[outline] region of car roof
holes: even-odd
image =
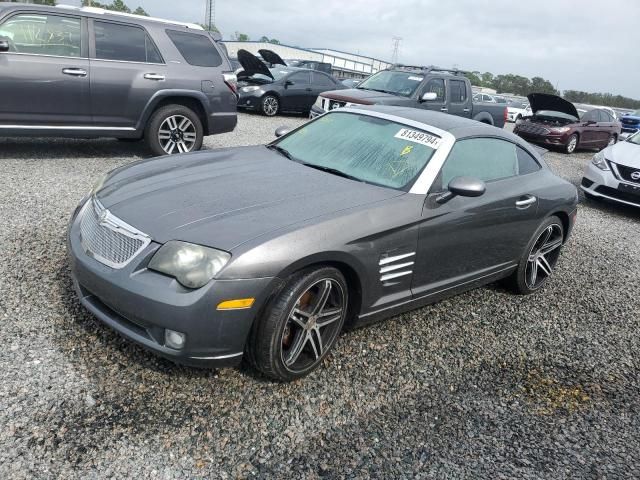
[[[473,136],[496,136],[505,138],[520,144],[524,142],[517,136],[505,130],[477,121],[454,115],[428,110],[406,107],[377,105],[367,106],[359,106],[355,109],[377,112],[395,116],[434,127],[452,134],[456,139]]]
[[[188,23],[159,18],[114,11],[93,7],[77,7],[69,5],[61,5],[53,6],[33,4],[6,2],[0,2],[0,11],[11,10],[21,10],[26,9],[34,11],[40,11],[52,13],[61,13],[65,12],[81,14],[93,18],[102,18],[110,20],[143,24],[148,25],[157,25],[159,24],[170,25],[174,27],[181,27],[188,30],[195,30],[201,33],[205,33],[204,29],[199,25],[192,23]]]

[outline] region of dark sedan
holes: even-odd
[[[244,70],[238,73],[239,98],[237,107],[247,109],[256,110],[268,116],[273,116],[281,112],[300,113],[308,113],[319,94],[325,91],[346,88],[338,80],[323,72],[300,68],[276,65],[270,68],[261,60],[245,50],[238,50],[238,59]]]
[[[302,376],[317,367],[331,350],[344,326],[370,323],[496,280],[504,280],[517,294],[534,293],[548,282],[575,221],[577,188],[553,174],[533,147],[509,132],[455,116],[409,108],[376,106],[342,109],[325,114],[265,146],[239,147],[143,161],[117,169],[101,179],[73,215],[68,236],[72,274],[80,300],[96,317],[125,336],[159,354],[182,363],[205,366],[235,365],[244,357],[267,376],[285,382]]]
[[[517,121],[513,132],[530,142],[550,147],[558,147],[567,153],[572,153],[578,148],[592,148],[601,149],[616,143],[621,133],[620,123],[612,117],[610,113],[603,109],[596,109],[585,112],[581,117],[573,104],[555,95],[536,93],[528,96],[533,115]]]

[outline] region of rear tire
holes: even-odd
[[[155,155],[164,155],[196,151],[201,149],[204,135],[202,122],[197,114],[186,106],[176,104],[163,106],[153,113],[145,129],[145,139],[148,146]]]
[[[565,145],[564,149],[565,153],[570,154],[572,154],[576,149],[578,145],[578,135],[576,134],[572,134]]]
[[[543,287],[551,276],[559,258],[564,239],[564,230],[562,222],[559,217],[553,216],[544,221],[536,231],[524,251],[517,269],[512,275],[504,280],[504,284],[517,294],[525,295],[533,293]]]
[[[261,100],[260,107],[261,105],[261,112],[265,115],[270,117],[274,116],[278,113],[280,109],[280,105],[279,100],[276,96],[272,95],[265,95]]]
[[[246,358],[255,368],[271,379],[286,382],[305,376],[318,367],[331,350],[344,324],[348,308],[348,286],[341,272],[333,267],[318,267],[293,274],[261,317],[257,318],[248,342]]]

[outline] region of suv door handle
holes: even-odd
[[[82,77],[86,77],[87,75],[87,71],[83,69],[79,68],[63,68],[62,71],[63,74],[73,76]]]
[[[447,107],[443,107],[439,110],[443,112],[448,112],[448,108]]]
[[[537,201],[536,197],[532,195],[526,195],[522,197],[520,197],[522,198],[515,202],[516,207],[519,209],[525,209],[529,207]]]
[[[164,81],[166,76],[153,73],[146,73],[145,75],[144,73],[144,78],[149,80],[158,81]]]
[[[464,108],[463,111],[464,113],[468,113],[472,110],[469,108]]]

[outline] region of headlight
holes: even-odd
[[[603,152],[597,152],[599,153],[595,154],[592,160],[593,165],[594,165],[598,168],[604,171],[606,171],[610,170],[610,169],[607,163]]]
[[[94,184],[90,192],[90,196],[95,196],[98,191],[101,190],[109,176],[109,173],[107,173],[98,178],[98,179]]]
[[[551,128],[550,131],[556,133],[565,133],[569,131],[570,129],[570,127],[553,127],[555,128]]]
[[[240,91],[244,93],[247,93],[259,90],[261,88],[258,86],[247,86],[241,88]]]
[[[314,101],[314,106],[318,107],[318,108],[322,109],[322,97],[320,96],[319,95],[316,99],[315,103]]]
[[[148,268],[173,277],[186,288],[200,288],[210,281],[228,262],[231,257],[229,253],[215,249],[179,241],[168,241],[153,255]]]

